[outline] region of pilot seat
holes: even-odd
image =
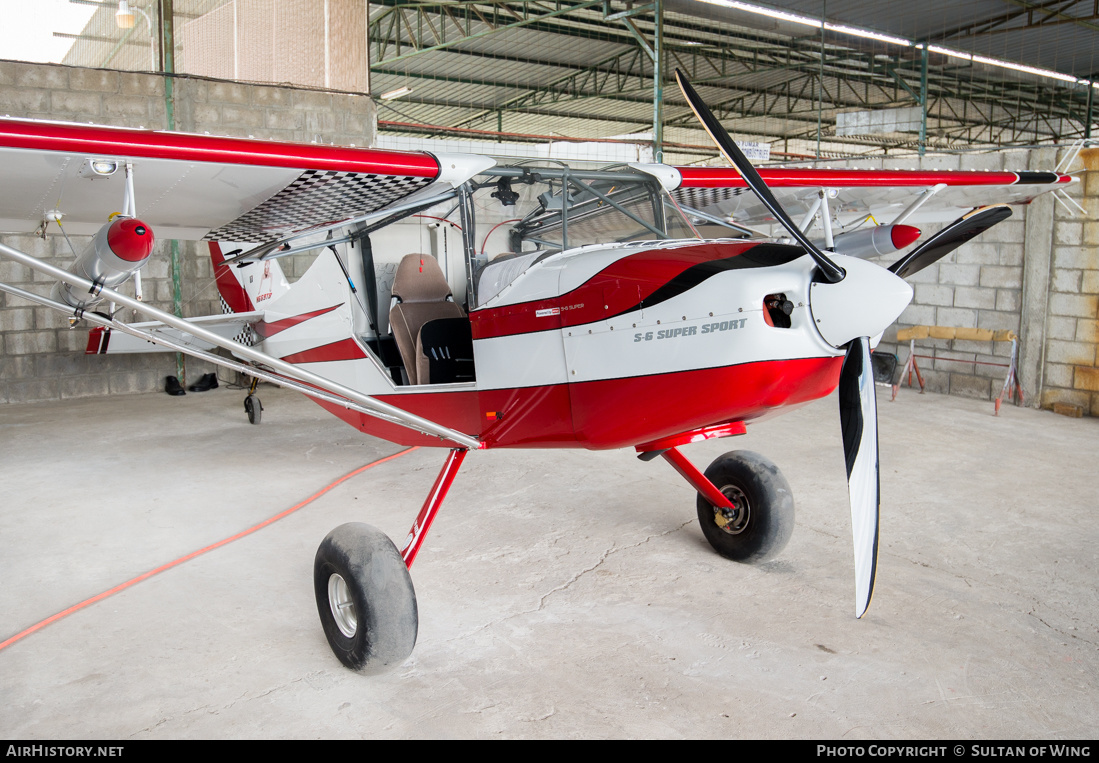
[[[467,382],[475,380],[471,324],[460,305],[454,302],[451,290],[436,260],[428,254],[410,254],[401,259],[393,281],[392,294],[395,301],[390,312],[390,326],[402,359],[410,385]]]

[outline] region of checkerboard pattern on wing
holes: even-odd
[[[702,210],[711,205],[726,201],[749,191],[747,188],[680,188],[672,192],[676,201],[694,209]]]
[[[251,325],[247,325],[231,339],[236,342],[250,347],[257,345],[256,336]],[[219,297],[221,307],[223,314],[231,314],[234,312],[223,297]]]
[[[262,245],[299,231],[327,223],[348,219],[380,209],[407,196],[433,182],[433,178],[384,175],[348,172],[307,170],[288,186],[239,218],[207,234],[206,240],[248,241]]]

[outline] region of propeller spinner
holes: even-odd
[[[900,313],[912,298],[912,288],[896,275],[870,263],[842,257],[846,270],[814,245],[785,212],[761,177],[717,120],[678,68],[675,77],[690,106],[720,151],[736,168],[756,195],[816,263],[825,281],[814,284],[811,310],[821,324],[828,323],[820,332],[834,346],[847,346],[839,381],[840,419],[851,504],[856,586],[856,617],[862,617],[871,601],[876,573],[880,497],[876,397],[870,354],[870,337],[883,331]]]

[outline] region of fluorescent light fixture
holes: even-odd
[[[821,21],[787,12],[741,2],[737,0],[702,0],[705,2],[751,13],[762,15],[780,20],[821,28]]]
[[[905,47],[923,46],[903,38],[850,26],[833,23],[736,0],[701,0],[707,3],[780,20],[827,30],[832,32],[864,38]],[[934,45],[926,45],[929,51],[950,57],[1012,70],[1072,83],[1089,84],[1093,87],[1099,87],[1099,82],[1078,79],[1074,76],[1051,70],[958,51]]]
[[[118,10],[115,15],[116,24],[119,29],[133,29],[135,22],[135,18],[133,10],[131,9],[127,0],[120,0]]]
[[[950,57],[959,58],[964,60],[971,61],[973,57],[971,54],[953,50],[934,45],[928,45],[927,47],[929,51]]]
[[[825,22],[823,27],[830,31],[879,41],[907,47],[911,47],[913,43],[905,39],[889,35],[853,27]]]
[[[393,100],[407,95],[413,92],[412,88],[407,86],[403,86],[385,93],[379,96],[380,99],[385,100]]]
[[[999,67],[1046,77],[1068,82],[1076,83],[1076,77],[1058,72],[1054,71],[982,56],[974,55],[972,61]]]
[[[1001,68],[1027,73],[1071,83],[1088,82],[1088,80],[1079,80],[1074,76],[1055,71],[988,57],[953,50],[934,45],[928,45],[928,51],[951,57]]]

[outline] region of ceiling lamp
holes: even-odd
[[[115,15],[116,23],[117,27],[121,29],[133,29],[135,22],[135,16],[127,0],[120,0],[118,10]]]
[[[399,98],[409,94],[413,92],[412,88],[404,86],[385,93],[379,96],[380,99],[385,100],[391,100]]]

